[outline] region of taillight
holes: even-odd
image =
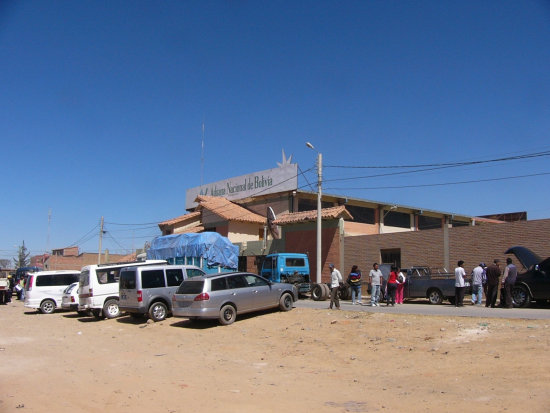
[[[198,295],[194,298],[194,301],[204,301],[209,300],[210,297],[209,297],[208,293],[202,293]]]
[[[71,297],[71,302],[74,303],[75,301],[75,299],[72,295]]]
[[[93,288],[89,288],[89,297],[93,297]]]
[[[32,289],[33,282],[34,278],[35,277],[30,275],[27,280],[27,291],[31,291]]]
[[[142,302],[143,300],[142,292],[143,291],[139,290],[137,292],[137,300],[138,302]]]

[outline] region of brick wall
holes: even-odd
[[[550,256],[550,219],[522,221],[500,224],[490,224],[475,226],[449,228],[449,258],[450,264],[448,270],[453,270],[457,261],[461,259],[465,261],[465,269],[470,270],[482,261],[488,264],[498,257],[503,262],[506,257],[503,251],[512,246],[519,245],[527,247],[543,258]],[[443,237],[443,229],[435,229],[413,232],[344,237],[345,249],[344,260],[346,268],[354,264],[359,266],[363,271],[370,270],[373,262],[380,262],[380,249],[401,249],[401,264],[404,269],[414,265],[425,265],[442,268],[444,264]]]

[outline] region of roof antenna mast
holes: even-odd
[[[202,188],[203,184],[204,166],[204,145],[205,125],[203,120],[202,127],[202,131],[201,150],[201,168],[200,185]]]

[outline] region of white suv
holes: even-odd
[[[80,271],[76,270],[62,270],[58,271],[42,271],[29,274],[25,287],[25,298],[24,307],[39,309],[44,314],[50,314],[57,308],[61,308],[63,291],[71,284],[79,280]]]

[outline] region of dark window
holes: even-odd
[[[300,199],[298,203],[298,212],[306,211],[317,210],[317,200],[304,199]],[[322,202],[321,208],[329,208],[334,206],[334,204],[329,202]]]
[[[420,230],[437,229],[442,227],[442,222],[441,218],[419,215],[418,218],[418,229]]]
[[[229,289],[244,288],[248,286],[248,284],[242,275],[235,275],[227,277],[227,280]]]
[[[470,224],[470,222],[464,221],[459,221],[453,220],[451,221],[452,227],[456,227],[469,226]]]
[[[268,285],[267,281],[261,278],[251,274],[247,274],[246,276],[245,274],[245,278],[249,287],[264,286]]]
[[[149,270],[147,271],[142,271],[142,288],[156,288],[165,287],[164,272],[163,270]]]
[[[226,278],[224,277],[220,278],[214,279],[211,280],[211,291],[218,291],[227,289],[227,287]]]
[[[55,285],[69,285],[75,282],[78,282],[80,274],[78,273],[74,273],[76,274],[64,274],[61,280],[58,281],[59,283]]]
[[[345,205],[346,208],[350,213],[353,217],[353,221],[356,222],[370,224],[375,224],[375,209],[350,205]]]
[[[120,274],[120,288],[123,289],[135,289],[136,287],[135,271],[129,270],[131,271],[122,271]]]
[[[272,257],[266,257],[263,263],[263,268],[267,270],[271,270],[273,267],[274,258]]]
[[[389,226],[403,228],[410,228],[411,224],[410,218],[410,214],[400,212],[396,212],[392,211],[388,212],[386,210],[387,215],[383,219],[384,225]]]
[[[42,276],[38,276],[35,283],[36,287],[47,286],[52,286],[54,281],[53,279],[53,275],[44,275]]]
[[[399,268],[401,265],[401,253],[400,249],[385,249],[381,250],[381,261],[384,263],[392,264],[397,266]]]
[[[303,267],[305,266],[305,262],[304,258],[286,258],[286,266],[289,267]]]
[[[192,269],[187,269],[186,272],[188,278],[191,278],[204,275],[204,273],[202,270],[194,268],[190,268]]]
[[[182,269],[166,269],[166,278],[168,287],[173,286],[179,286],[183,281],[183,273]]]
[[[204,280],[197,281],[193,281],[187,280],[183,282],[182,282],[176,293],[179,294],[198,294],[202,293],[204,284]]]

